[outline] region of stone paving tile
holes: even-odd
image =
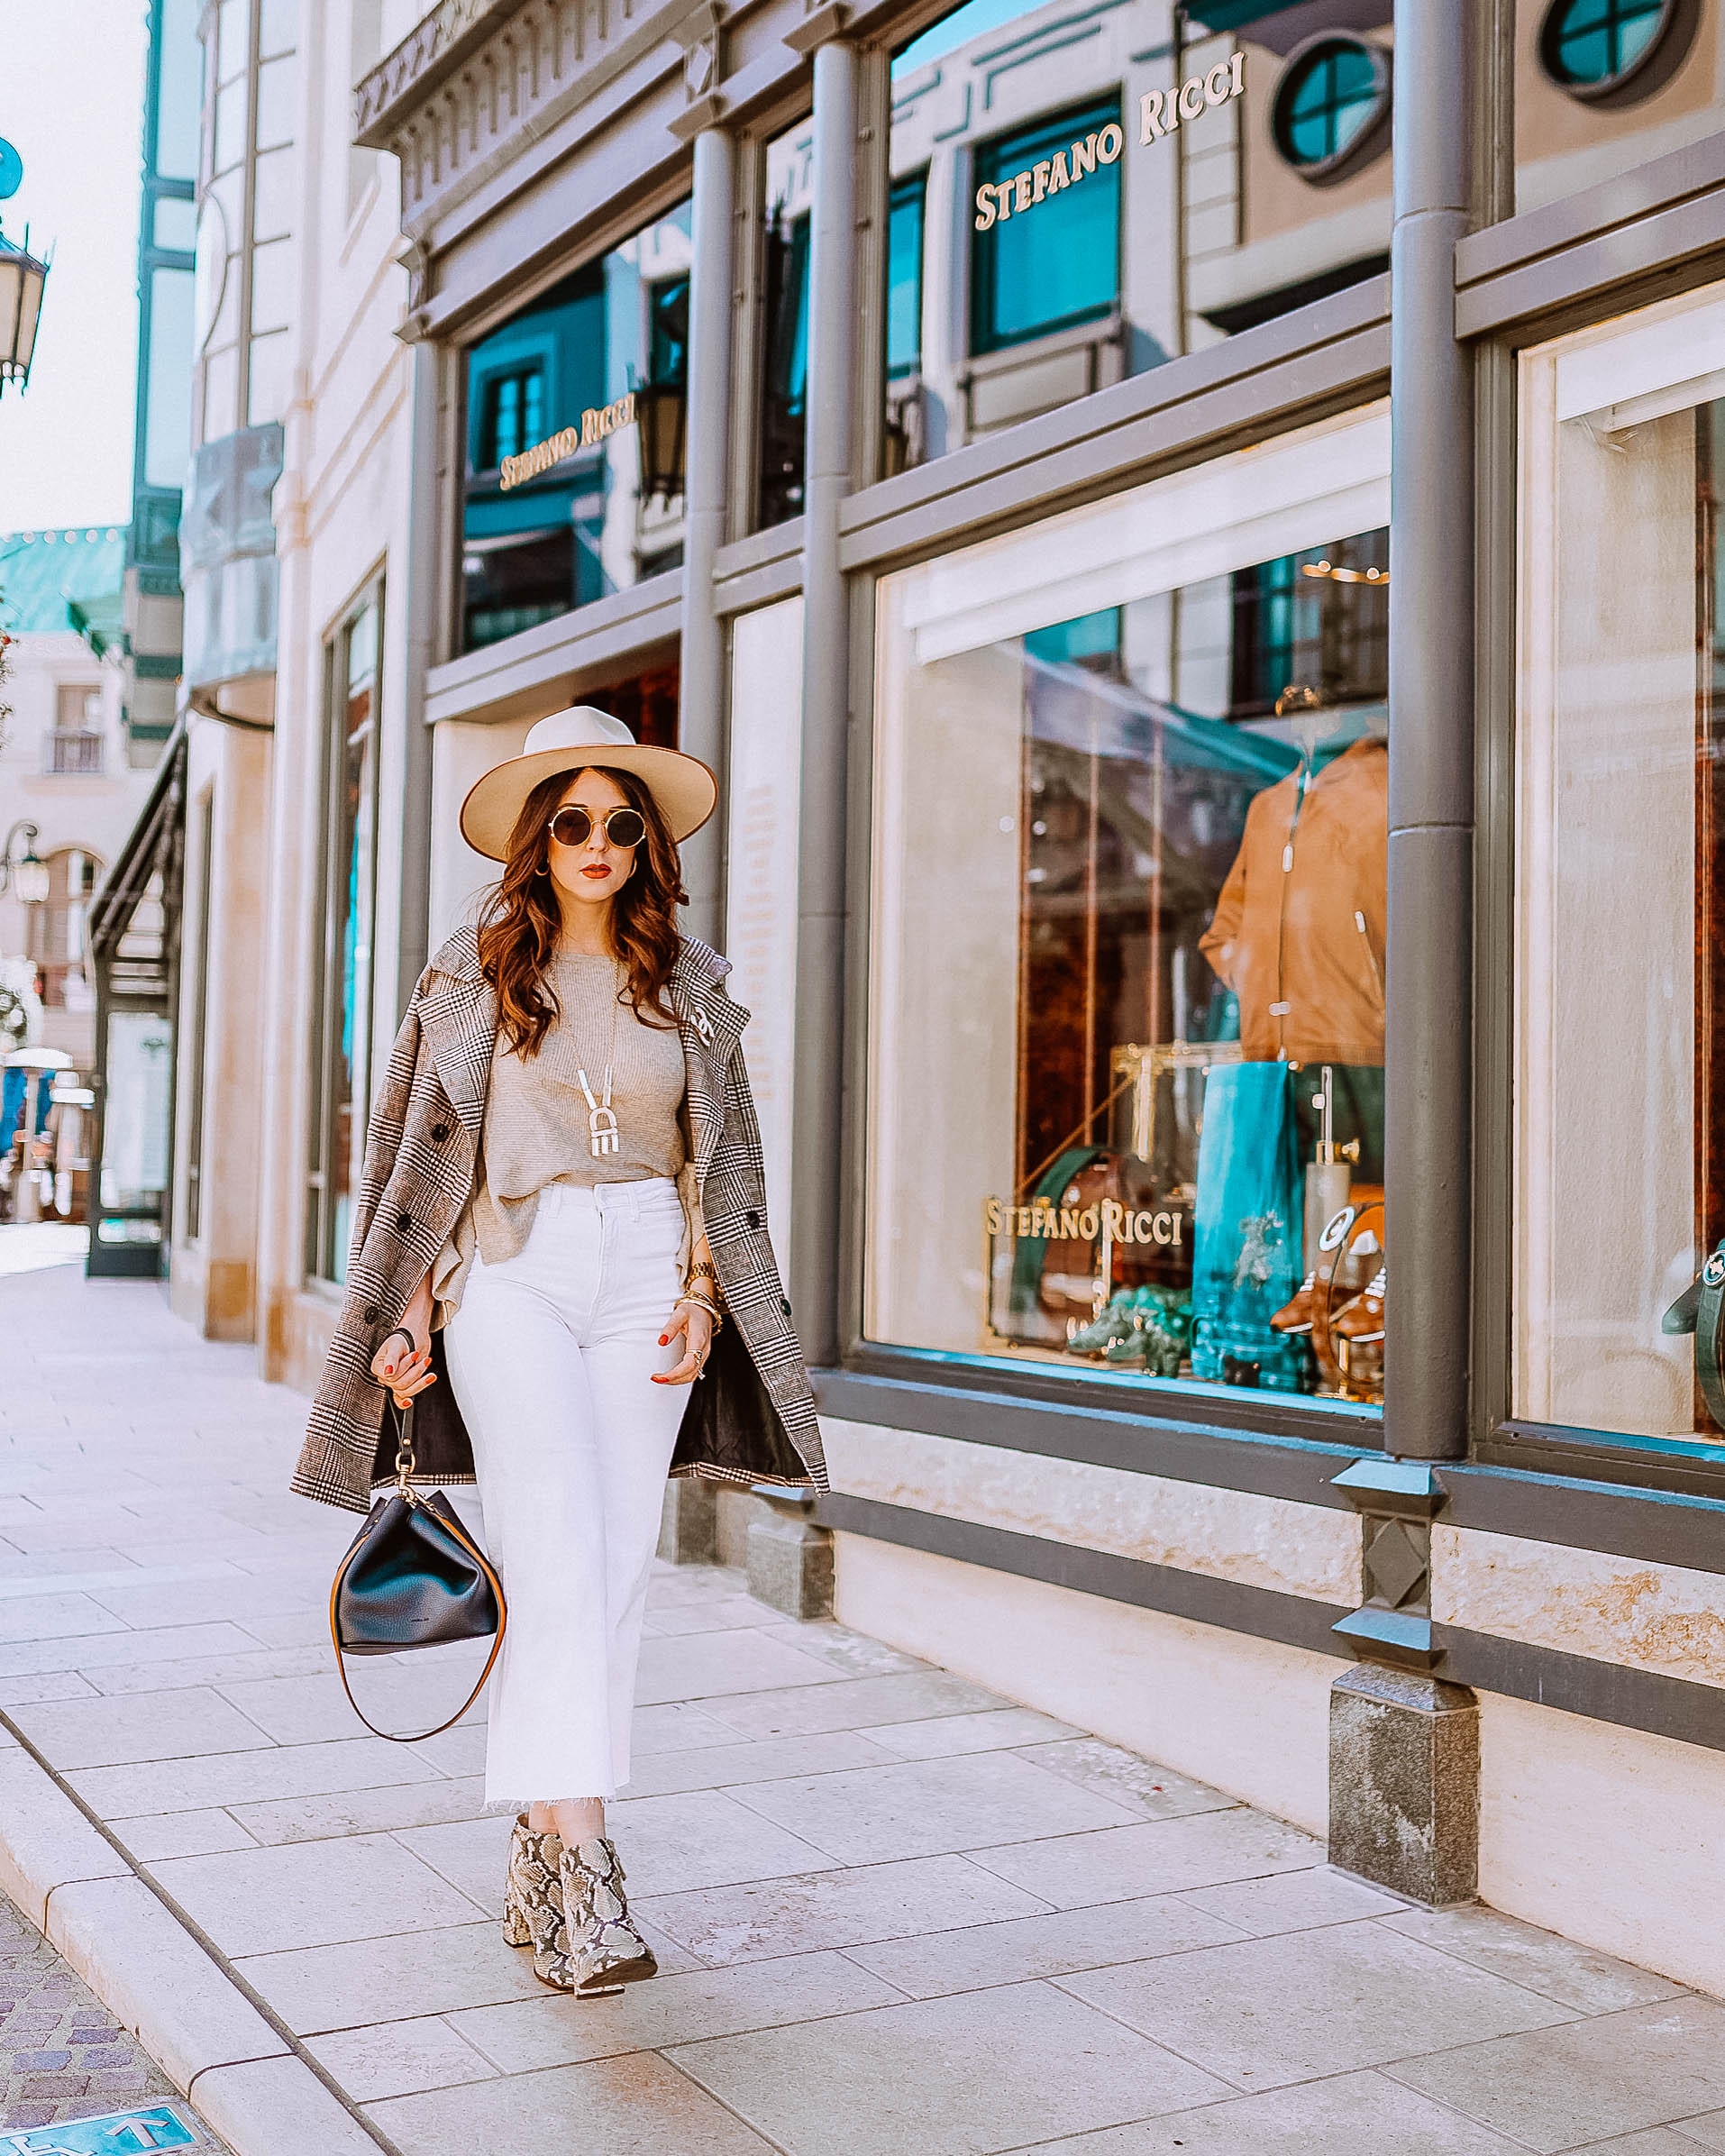
[[[739,1802],[789,1828],[840,1863],[864,1864],[986,1847],[1009,1835],[1060,1835],[1122,1824],[1136,1815],[1127,1808],[1002,1751],[874,1766],[848,1772],[797,1777],[741,1787],[733,1793]]]
[[[210,1855],[255,1847],[258,1840],[231,1813],[217,1808],[140,1818],[125,1822],[123,1838],[129,1854],[139,1862],[146,1865],[174,1858]]]
[[[853,1768],[888,1764],[891,1757],[865,1734],[844,1731],[799,1737],[713,1745],[673,1752],[634,1753],[630,1780],[619,1795],[623,1800],[780,1779],[794,1776],[834,1773]]]
[[[92,1807],[109,1820],[181,1809],[196,1809],[446,1778],[440,1768],[412,1749],[370,1736],[300,1747],[269,1746],[244,1752],[212,1755],[175,1762],[157,1762],[74,1771],[66,1777]]]
[[[1107,1797],[1144,1816],[1160,1819],[1188,1815],[1194,1813],[1237,1808],[1237,1801],[1218,1791],[1096,1738],[1072,1733],[1062,1741],[1016,1745],[1018,1756]]]
[[[19,1708],[14,1716],[22,1730],[61,1771],[166,1760],[268,1748],[273,1740],[255,1722],[211,1690],[195,1688],[132,1696],[106,1697]]]
[[[476,1905],[391,1837],[377,1835],[169,1860],[151,1867],[155,1877],[228,1956],[238,1958],[406,1932],[422,1932],[461,1923],[476,1913]]]
[[[1065,2131],[1095,2128],[1177,2109],[1227,2094],[1226,2086],[1194,2065],[1047,1986],[1027,1983],[678,2047],[670,2058],[790,2156],[904,2156],[905,2151],[940,2151],[943,2156],[982,2156]]]
[[[1100,2133],[1038,2142],[1034,2156],[1518,2156],[1522,2146],[1371,2072],[1359,2072],[1253,2095]],[[1645,2156],[1666,2156],[1666,2151],[1648,2150]]]
[[[533,1975],[530,1956],[506,1946],[497,1922],[486,1919],[459,1926],[244,1958],[235,1965],[261,1995],[301,2036],[365,2026],[384,2018],[409,2019],[515,1999],[541,1998],[545,1993]]]
[[[1684,1987],[1482,1906],[1434,1912],[1411,1908],[1389,1920],[1392,1929],[1498,1974],[1584,2014],[1606,2014],[1683,1995]]]
[[[1422,2051],[1547,2027],[1572,2018],[1567,2008],[1367,1922],[1217,1947],[1175,1958],[1123,1965],[1061,1978],[1061,1986],[1245,2089],[1264,2087],[1388,2063]]]
[[[1322,1846],[1297,1830],[1242,1808],[972,1850],[972,1860],[1061,1907],[1204,1886],[1320,1864]]]
[[[306,2046],[350,2096],[361,2103],[491,2078],[500,2070],[443,2017],[432,2016],[388,2023],[319,2037]]]
[[[705,1961],[720,1964],[921,1934],[961,1925],[1047,1913],[1046,1904],[954,1855],[818,1872],[806,1877],[643,1898],[643,1912]]]
[[[653,2149],[670,2156],[772,2156],[769,2145],[657,2054],[646,2052],[381,2102],[370,2107],[371,2115],[406,2156],[447,2156],[453,2149],[479,2155],[569,2148],[572,2122],[580,2122],[579,2156],[641,2156]]]
[[[1002,1707],[1012,1704],[966,1680],[938,1670],[926,1669],[917,1673],[862,1677],[825,1686],[767,1691],[706,1701],[707,1712],[727,1724],[733,1734],[754,1738],[871,1727],[898,1721]]]
[[[0,2131],[28,2129],[174,2099],[189,2122],[196,2116],[156,2065],[10,1902],[0,1896]],[[214,2152],[224,2148],[200,2123],[200,2148]]]
[[[635,1698],[643,1705],[671,1701],[723,1700],[726,1695],[755,1693],[765,1689],[844,1683],[844,1674],[758,1630],[643,1640]]]
[[[483,1805],[483,1778],[476,1777],[403,1785],[234,1805],[230,1813],[252,1841],[268,1845],[319,1840],[473,1819]],[[130,1845],[140,1823],[127,1823],[124,1834]]]
[[[1255,1937],[1379,1916],[1392,1920],[1406,1913],[1408,1905],[1398,1898],[1320,1865],[1315,1868],[1198,1889],[1181,1895],[1184,1904],[1220,1919],[1239,1931]],[[1514,1970],[1501,1968],[1497,1972],[1513,1977]]]
[[[450,2015],[451,2024],[501,2069],[514,2074],[613,2054],[789,2024],[903,2001],[900,1989],[858,1967],[853,1958],[827,1951],[671,1976],[629,1987],[617,1996],[572,2003],[549,1995],[525,2003],[473,2009]]]
[[[1189,1905],[1183,1897],[1160,1896],[938,1932],[912,1938],[850,1946],[849,1957],[917,1998],[1058,1975],[1226,1943],[1239,1936],[1231,1926]]]
[[[1725,2106],[1725,2005],[1685,1996],[1667,2003],[1570,2022],[1565,2026],[1407,2059],[1387,2070],[1396,2078],[1549,2156],[1599,2139],[1693,2117]]]
[[[946,1758],[967,1752],[997,1750],[1014,1746],[1039,1746],[1048,1740],[1072,1735],[1072,1728],[1032,1709],[1006,1707],[972,1713],[958,1713],[872,1727],[864,1732],[870,1741],[899,1758],[908,1759]],[[1035,1750],[1027,1750],[1022,1756],[1035,1759]]]
[[[1725,2151],[1725,2110],[1718,2110],[1703,2115],[1687,2117],[1679,2121],[1675,2130],[1685,2138],[1704,2148],[1715,2151]]]

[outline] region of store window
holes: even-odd
[[[313,1122],[309,1146],[306,1265],[308,1276],[338,1284],[345,1281],[355,1198],[360,1183],[371,1089],[371,1034],[377,836],[381,592],[368,598],[326,647],[327,706],[325,736],[324,868],[317,921],[322,933],[313,1036]]]
[[[1082,35],[1057,1],[967,0],[892,56],[882,470],[900,470],[1237,333],[1387,270],[1391,215],[1389,0],[1128,0],[1086,19]]]
[[[1725,128],[1725,78],[1721,78],[1720,12],[1704,0],[1516,0],[1514,50],[1515,209],[1523,213],[1605,182]]]
[[[1388,1268],[1383,1206],[1387,751],[1388,417],[1379,410],[1248,452],[886,579],[880,586],[865,1330],[883,1344],[1055,1363],[1074,1372],[1263,1389],[1373,1406],[1381,1401]]]
[[[1725,343],[1725,286],[1528,354],[1522,361],[1520,708],[1517,725],[1514,1411],[1524,1420],[1647,1437],[1718,1439],[1725,1426],[1720,1376],[1725,1224],[1725,565],[1720,551],[1719,506],[1725,478],[1725,409],[1718,369]]]
[[[690,212],[686,203],[600,258],[575,271],[471,348],[467,356],[462,644],[469,650],[499,640],[680,564],[682,556]]]
[[[759,412],[759,486],[756,522],[763,529],[803,513],[808,346],[810,214],[812,198],[813,121],[806,117],[766,146],[762,270],[763,308]]]

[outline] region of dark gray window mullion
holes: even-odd
[[[791,1296],[805,1350],[812,1362],[831,1363],[837,1350],[847,754],[850,654],[846,586],[838,558],[838,508],[851,483],[855,340],[855,174],[858,115],[856,53],[844,41],[818,44],[814,54],[814,187],[811,222],[808,376],[805,439],[804,622],[801,805],[792,1135]]]
[[[1470,1338],[1474,746],[1474,373],[1473,351],[1455,333],[1455,249],[1481,210],[1481,163],[1474,145],[1477,99],[1490,71],[1492,0],[1460,0],[1436,9],[1425,0],[1399,0],[1395,11],[1394,224],[1392,232],[1391,604],[1389,634],[1390,740],[1385,1173],[1388,1263],[1385,1449],[1397,1457],[1456,1457],[1466,1451]]]

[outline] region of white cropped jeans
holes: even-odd
[[[486,1806],[612,1796],[629,1775],[631,1715],[646,1596],[671,1457],[689,1390],[650,1382],[681,1358],[682,1339],[659,1346],[679,1292],[685,1217],[674,1182],[654,1180],[584,1187],[557,1183],[542,1190],[529,1239],[518,1256],[491,1267],[476,1259],[444,1338],[452,1389],[472,1441],[488,1554],[504,1584],[508,1622],[488,1703]]]

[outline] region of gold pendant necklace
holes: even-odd
[[[614,961],[612,1009],[613,1021],[610,1049],[603,1076],[602,1097],[596,1101],[584,1067],[578,1070],[578,1080],[588,1104],[590,1155],[597,1159],[620,1152],[620,1136],[612,1101],[615,1055],[620,1005],[620,987]]]

